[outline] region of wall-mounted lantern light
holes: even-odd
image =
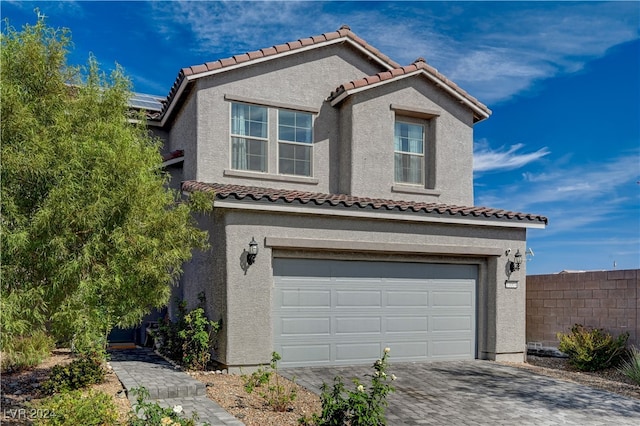
[[[249,244],[249,248],[247,256],[247,261],[248,265],[252,265],[255,261],[255,259],[258,253],[258,243],[256,242],[254,237],[252,237],[252,239],[250,243]]]
[[[515,271],[520,270],[520,267],[523,261],[523,257],[519,250],[519,248],[514,255],[513,260],[508,260],[507,262],[508,268],[511,273]],[[511,252],[511,249],[509,249],[504,253],[508,256]]]

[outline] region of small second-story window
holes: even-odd
[[[268,109],[264,107],[236,103],[231,104],[231,132],[232,168],[239,170],[247,170],[263,172],[267,172],[268,132]]]
[[[308,113],[290,111],[286,110],[278,110],[278,132],[279,168],[278,173],[283,174],[305,176],[311,176],[312,172],[312,142],[313,138],[312,131],[312,115]]]
[[[395,126],[394,150],[395,158],[395,182],[399,183],[416,184],[424,184],[424,133],[424,126],[422,125],[396,121]]]

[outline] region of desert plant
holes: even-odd
[[[105,371],[103,367],[103,360],[101,356],[97,354],[86,354],[81,356],[67,365],[55,365],[52,369],[48,379],[42,384],[42,390],[45,394],[49,394],[80,389],[89,385],[103,382],[105,377]]]
[[[334,377],[334,384],[331,390],[327,384],[323,382],[321,398],[322,410],[321,415],[314,414],[311,418],[301,418],[298,423],[308,426],[379,426],[386,425],[385,410],[387,403],[386,398],[389,393],[395,391],[388,381],[396,379],[395,375],[389,375],[385,372],[388,366],[389,348],[385,348],[382,358],[378,359],[373,365],[374,372],[371,376],[371,383],[368,388],[357,379],[352,380],[356,389],[347,390],[340,376]]]
[[[246,392],[251,394],[256,387],[263,389],[260,394],[268,405],[276,412],[285,412],[289,407],[290,403],[296,399],[297,395],[295,387],[288,387],[281,383],[278,374],[278,362],[282,357],[276,352],[272,352],[272,357],[270,365],[266,368],[260,368],[250,376],[243,375],[244,385]]]
[[[79,390],[74,390],[49,397],[34,405],[37,416],[34,420],[34,425],[55,426],[80,425],[93,426],[112,425],[117,424],[118,418],[118,412],[112,397],[105,393],[91,390],[86,393]]]
[[[272,372],[267,369],[268,368],[260,367],[250,375],[241,374],[241,377],[244,384],[244,388],[247,393],[252,393],[255,388],[269,383]]]
[[[149,394],[148,390],[143,387],[131,389],[136,398],[136,402],[134,405],[134,411],[130,416],[128,422],[128,426],[153,426],[160,425],[183,426],[195,426],[198,419],[198,415],[194,413],[190,418],[184,416],[182,406],[177,405],[172,407],[162,407],[156,402],[151,402],[147,401]]]
[[[625,347],[629,336],[628,332],[620,334],[616,339],[610,334],[599,328],[590,328],[576,323],[571,329],[569,334],[558,333],[559,345],[559,350],[565,353],[569,356],[569,363],[580,371],[598,371],[618,364],[625,352]]]
[[[636,384],[640,385],[640,350],[636,347],[632,347],[629,353],[629,359],[623,360],[619,369],[623,374],[633,380]]]
[[[266,401],[268,405],[272,407],[274,411],[281,412],[286,411],[290,403],[296,399],[297,395],[295,387],[292,387],[288,389],[284,385],[279,383],[278,369],[277,362],[281,360],[281,356],[276,352],[272,352],[272,358],[270,366],[273,373],[271,376],[275,378],[273,385],[269,378],[269,384],[266,390],[260,394]]]
[[[55,346],[54,340],[47,334],[43,331],[36,331],[31,336],[21,337],[17,337],[9,341],[3,348],[1,367],[2,371],[17,371],[34,367],[41,363],[44,359],[48,357]]]

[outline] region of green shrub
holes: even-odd
[[[17,371],[34,367],[39,364],[50,355],[51,351],[56,347],[53,339],[43,331],[36,331],[31,336],[19,337],[10,340],[3,348],[1,367],[1,371]]]
[[[629,359],[623,361],[619,370],[626,376],[633,380],[636,384],[640,385],[640,350],[633,346],[629,352]]]
[[[275,412],[285,412],[288,408],[290,403],[296,399],[297,395],[295,387],[288,389],[282,384],[280,384],[279,380],[277,363],[282,357],[276,352],[272,352],[272,358],[270,366],[273,374],[269,374],[267,380],[268,385],[265,391],[260,394],[271,408],[272,407]],[[275,378],[274,383],[271,383],[271,377]]]
[[[149,392],[145,387],[134,388],[130,391],[135,395],[137,400],[134,406],[134,411],[130,416],[127,426],[158,426],[162,425],[183,426],[195,426],[198,419],[198,417],[195,413],[189,418],[184,417],[182,407],[178,406],[163,408],[156,402],[150,402],[145,400],[149,397]]]
[[[87,394],[79,390],[60,393],[59,394],[45,399],[33,407],[38,416],[33,423],[37,425],[54,426],[64,426],[75,425],[92,426],[113,425],[117,424],[118,418],[118,412],[112,397],[102,392],[97,392],[90,390]]]
[[[104,382],[105,372],[102,364],[103,360],[98,354],[89,354],[81,356],[67,365],[57,365],[52,368],[49,378],[42,384],[42,391],[46,394],[51,394],[64,391],[69,391],[79,389],[92,384]]]
[[[206,368],[211,356],[211,343],[213,334],[220,330],[220,322],[211,321],[205,315],[204,306],[205,296],[201,293],[198,297],[201,305],[190,311],[186,310],[186,301],[178,301],[178,317],[176,322],[172,322],[167,319],[159,326],[157,334],[160,344],[160,352],[189,369],[202,370]]]
[[[579,324],[575,324],[571,329],[571,333],[565,335],[558,332],[559,346],[559,350],[565,353],[569,356],[569,363],[580,371],[598,371],[618,364],[625,352],[625,347],[629,336],[628,332],[622,334],[616,338],[614,338],[602,329],[585,327]]]
[[[272,352],[272,359],[268,368],[260,368],[249,376],[245,375],[241,376],[244,382],[244,388],[247,393],[252,393],[255,388],[259,388],[263,389],[260,394],[268,405],[276,412],[285,412],[289,407],[290,403],[296,399],[297,395],[295,387],[287,389],[284,384],[280,384],[280,380],[277,373],[278,369],[277,361],[281,360],[281,356],[276,352]],[[272,377],[274,379],[272,384]]]
[[[382,358],[377,360],[373,366],[374,372],[371,376],[371,383],[368,388],[357,379],[354,379],[355,390],[346,389],[341,377],[334,377],[334,384],[332,389],[325,383],[323,383],[321,396],[322,412],[320,416],[314,414],[310,419],[305,417],[298,420],[300,424],[308,426],[381,426],[386,425],[385,410],[387,403],[386,398],[389,393],[395,391],[387,380],[396,380],[395,375],[387,375],[386,371],[388,364],[389,348],[385,348]]]
[[[256,387],[260,387],[265,384],[269,383],[272,372],[263,367],[259,367],[258,369],[249,376],[242,374],[241,376],[244,384],[244,388],[247,393],[252,393]]]

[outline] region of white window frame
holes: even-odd
[[[405,120],[401,118],[396,118],[394,121],[393,135],[394,134],[393,142],[394,148],[393,147],[394,156],[393,160],[394,164],[394,183],[404,185],[412,185],[424,187],[426,182],[426,160],[425,162],[427,147],[427,142],[426,137],[428,128],[424,122],[420,123],[415,121]],[[396,124],[398,123],[421,127],[422,131],[422,153],[417,153],[406,151],[398,151],[395,146],[396,130]],[[420,163],[421,165],[420,182],[416,182],[400,181],[396,179],[397,172],[396,167],[396,154],[413,156],[421,158]]]
[[[269,117],[270,109],[268,106],[251,104],[251,103],[232,101],[229,105],[229,152],[229,166],[231,170],[242,171],[257,173],[268,173],[269,171],[270,140],[269,136],[271,131]],[[250,107],[263,108],[266,110],[266,123],[267,127],[266,132],[267,136],[266,138],[242,135],[233,133],[233,104],[241,105],[245,105]],[[260,141],[265,144],[265,170],[255,170],[247,168],[243,169],[234,167],[233,160],[233,138],[238,138],[257,141]]]
[[[276,165],[277,163],[277,174],[285,176],[308,177],[313,177],[314,173],[313,161],[314,155],[314,128],[315,114],[309,112],[286,108],[274,108],[276,112],[277,124],[276,130],[277,152]],[[306,143],[293,141],[289,141],[280,139],[280,111],[286,111],[298,114],[305,114],[311,116],[311,125],[310,129],[311,133],[311,143]],[[309,175],[294,174],[290,174],[280,171],[280,150],[281,144],[298,145],[308,147],[310,151],[309,162]]]

